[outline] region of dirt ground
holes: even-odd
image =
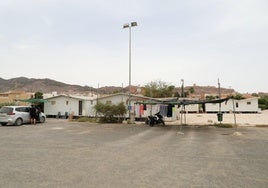
[[[268,128],[250,127],[242,127],[238,129],[241,135],[234,135],[234,129],[220,128],[209,126],[185,126],[182,130],[183,134],[178,133],[180,126],[157,126],[153,127],[143,124],[139,125],[133,124],[107,124],[81,123],[60,119],[48,119],[45,124],[16,126],[0,126],[0,187],[40,188],[57,187],[114,188],[135,188],[140,187],[157,188],[168,187],[172,188],[183,187],[207,187],[220,188],[224,187],[267,188],[268,182]]]

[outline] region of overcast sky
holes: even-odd
[[[167,0],[163,1],[157,0],[31,0],[0,0],[0,77],[6,79],[23,76],[30,78],[48,78],[71,84],[86,85],[94,87],[111,86],[128,86],[128,61],[129,29],[122,29],[123,24],[136,21],[139,27],[132,27],[132,84],[142,86],[152,81],[160,80],[176,86],[181,86],[181,79],[185,79],[185,85],[217,86],[219,77],[222,87],[232,88],[239,92],[268,92],[268,0]]]

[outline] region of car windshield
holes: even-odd
[[[7,114],[11,113],[13,109],[9,107],[3,107],[0,109],[0,113],[7,113]]]

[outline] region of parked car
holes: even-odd
[[[30,123],[30,109],[33,107],[29,106],[3,106],[0,110],[0,124],[3,125],[11,124],[12,125],[20,125],[28,123]],[[39,115],[39,119],[36,121],[43,123],[44,123],[46,119],[46,115],[44,113],[40,112]]]

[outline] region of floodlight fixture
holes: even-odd
[[[123,25],[123,29],[128,28],[129,28],[129,98],[128,102],[129,100],[128,104],[129,114],[129,118],[131,118],[130,109],[131,105],[130,101],[131,95],[131,28],[137,26],[137,22],[130,22],[132,23],[127,23]]]

